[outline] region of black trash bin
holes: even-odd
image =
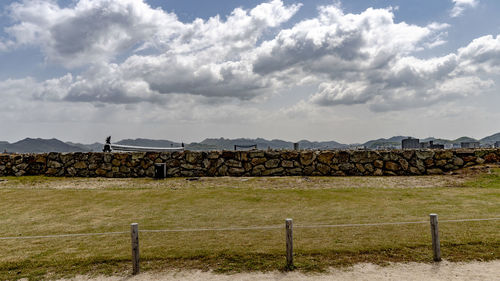
[[[156,163],[154,164],[155,168],[155,172],[154,177],[156,179],[162,179],[166,178],[167,173],[166,168],[166,163]]]

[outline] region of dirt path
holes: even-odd
[[[332,269],[329,273],[321,274],[285,273],[278,272],[264,273],[242,273],[226,275],[197,271],[180,271],[160,273],[146,273],[133,277],[102,277],[90,278],[87,276],[78,276],[72,279],[64,279],[62,280],[85,281],[116,281],[120,280],[137,281],[162,280],[211,281],[219,280],[223,281],[278,280],[289,281],[302,280],[306,281],[319,280],[319,281],[326,280],[452,280],[456,281],[491,280],[500,280],[500,259],[499,261],[485,262],[459,263],[442,262],[439,264],[421,264],[417,263],[397,264],[393,264],[383,267],[371,264],[359,264],[346,269]]]
[[[263,177],[259,178],[237,177],[213,177],[197,178],[196,181],[189,181],[183,178],[168,178],[167,180],[157,181],[150,179],[137,179],[129,178],[125,179],[105,178],[35,178],[30,181],[26,181],[21,178],[14,178],[7,180],[0,179],[0,188],[33,189],[105,189],[112,188],[149,189],[153,188],[166,189],[207,188],[221,187],[238,188],[265,189],[328,189],[351,188],[411,188],[462,187],[465,183],[473,178],[469,175],[440,175],[436,176],[417,176],[395,177]]]

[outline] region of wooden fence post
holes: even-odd
[[[291,219],[286,219],[285,223],[286,233],[286,265],[287,269],[293,269],[294,266],[293,261],[293,220]]]
[[[439,235],[438,222],[438,218],[437,214],[430,214],[430,222],[431,230],[432,242],[433,254],[433,258],[435,262],[441,261],[441,255],[440,244]]]
[[[132,223],[131,226],[131,235],[132,255],[133,275],[135,275],[139,273],[139,257],[140,259],[139,250],[139,238],[138,223]]]

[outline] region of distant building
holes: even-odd
[[[402,149],[416,149],[420,148],[420,146],[419,139],[413,138],[402,139]]]
[[[480,148],[480,143],[476,141],[477,142],[461,142],[461,148]]]
[[[234,149],[235,151],[239,149],[237,148],[248,149],[255,149],[256,151],[257,147],[257,144],[251,144],[249,145],[234,145]]]
[[[457,143],[453,143],[452,148],[455,149],[461,148],[461,144]]]
[[[496,147],[494,148],[500,148],[500,141],[496,141],[494,146]]]
[[[362,145],[351,145],[350,144],[349,149],[356,150],[368,150],[368,148],[366,146]]]
[[[443,149],[446,147],[442,144],[434,144],[433,141],[425,142],[420,142],[419,139],[413,138],[409,137],[411,138],[403,139],[402,142],[402,148],[405,149],[417,149],[421,148],[428,149]]]
[[[444,144],[434,144],[433,141],[428,142],[430,143],[430,148],[433,149],[443,149],[445,148]]]
[[[388,150],[401,149],[401,147],[400,146],[392,145],[380,145],[375,147],[376,150]]]
[[[428,141],[430,142],[424,142],[420,143],[420,148],[435,149],[444,149],[444,145],[442,144],[434,144],[433,141]]]

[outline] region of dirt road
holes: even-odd
[[[72,279],[64,279],[65,281],[69,280],[78,281],[116,281],[120,280],[135,281],[164,280],[209,281],[246,281],[255,280],[312,281],[341,280],[425,280],[429,281],[434,280],[472,281],[475,280],[500,280],[500,261],[463,263],[452,263],[444,261],[438,264],[421,264],[417,263],[399,264],[393,264],[383,267],[371,264],[359,264],[349,268],[343,269],[333,269],[329,272],[320,274],[286,273],[277,272],[263,273],[242,273],[225,275],[199,271],[182,271],[159,273],[146,273],[131,277],[102,277],[90,278],[87,276],[78,276]]]

